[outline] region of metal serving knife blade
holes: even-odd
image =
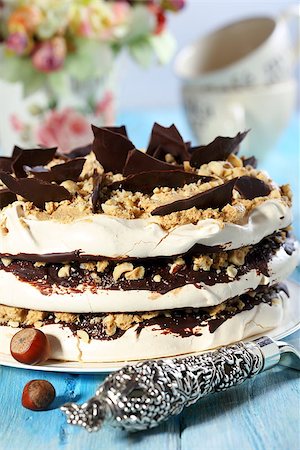
[[[159,360],[151,360],[125,366],[120,370],[109,375],[93,397],[81,406],[74,403],[65,404],[61,409],[66,415],[68,423],[81,426],[90,431],[96,431],[106,422],[128,431],[136,431],[154,427],[171,417],[178,414],[186,407],[190,406],[206,395],[215,392],[222,391],[239,384],[278,364],[300,370],[300,355],[294,347],[282,341],[275,341],[268,337],[263,337],[251,342],[242,342],[199,355],[180,358]]]

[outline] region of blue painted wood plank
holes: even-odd
[[[171,450],[179,449],[188,450],[198,450],[200,441],[203,448],[230,450],[236,448],[253,450],[276,449],[299,450],[300,390],[299,373],[293,370],[278,367],[260,375],[256,378],[226,392],[211,395],[185,411],[179,418],[175,418],[158,428],[145,433],[141,432],[130,435],[106,426],[99,432],[90,434],[79,428],[67,425],[64,415],[57,409],[44,412],[32,412],[21,407],[20,401],[23,386],[32,378],[47,379],[54,384],[58,396],[53,407],[59,406],[66,401],[83,402],[93,394],[104,377],[96,375],[84,376],[26,371],[1,367],[0,372],[1,387],[0,402],[1,406],[0,417],[0,449],[18,450],[23,448],[38,449],[47,444],[47,449],[84,449],[88,450],[99,449],[131,449],[136,450],[161,448]],[[294,343],[300,339],[299,331],[294,337]]]

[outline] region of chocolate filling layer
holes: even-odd
[[[70,267],[69,275],[63,278],[58,274],[63,265],[55,263],[39,267],[35,267],[31,261],[13,261],[6,267],[0,261],[0,269],[12,273],[22,281],[29,283],[40,290],[43,295],[50,295],[59,288],[61,294],[80,293],[88,289],[97,294],[97,289],[118,290],[145,290],[157,292],[162,294],[188,284],[192,284],[201,289],[201,283],[211,286],[217,283],[227,283],[233,280],[228,276],[225,266],[219,270],[213,269],[206,271],[201,269],[197,271],[193,270],[193,259],[192,255],[184,254],[184,260],[185,264],[176,266],[170,274],[170,267],[174,259],[159,258],[136,261],[136,266],[143,266],[145,270],[144,278],[137,280],[128,280],[121,278],[115,281],[113,277],[113,270],[115,265],[110,264],[104,273],[93,272],[81,267],[80,263],[76,262],[72,263]],[[288,236],[282,244],[278,238],[279,233],[266,238],[258,244],[250,248],[243,265],[237,267],[236,280],[253,269],[258,273],[268,276],[268,263],[274,254],[282,245],[289,256],[295,249],[293,238]],[[161,281],[154,281],[155,275],[160,275]]]
[[[136,257],[131,257],[125,256],[121,258],[119,257],[109,257],[101,255],[98,256],[86,254],[82,254],[82,250],[76,250],[72,252],[57,253],[41,254],[35,254],[21,253],[13,255],[8,253],[0,253],[0,258],[7,258],[13,260],[21,260],[34,262],[57,263],[79,262],[100,261],[107,260],[116,262],[119,261],[125,262],[126,261],[135,261],[140,259]],[[214,253],[224,251],[224,248],[221,246],[207,246],[200,244],[196,244],[186,253],[191,254],[206,254],[214,252]],[[169,257],[160,257],[160,259],[170,259],[170,255]],[[181,255],[176,254],[175,255],[171,255],[171,257],[176,257]],[[150,261],[155,258],[151,257],[146,259]]]

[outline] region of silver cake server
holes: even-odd
[[[153,360],[127,365],[120,370],[109,375],[93,397],[81,406],[74,403],[65,404],[61,409],[66,415],[68,423],[81,426],[90,431],[96,431],[106,422],[128,431],[136,431],[154,427],[172,416],[180,413],[184,407],[190,406],[206,395],[215,392],[222,391],[239,384],[274,366],[279,363],[295,369],[300,370],[300,355],[295,348],[285,342],[275,341],[268,337],[263,337],[254,341],[245,343],[242,342],[199,355],[173,359]]]

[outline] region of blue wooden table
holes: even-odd
[[[0,450],[41,449],[54,450],[58,449],[83,450],[145,450],[157,449],[168,450],[199,450],[200,448],[214,450],[300,450],[300,392],[299,373],[291,369],[277,367],[229,391],[209,396],[187,410],[180,416],[151,431],[129,435],[105,426],[99,433],[89,434],[81,429],[67,425],[65,418],[58,408],[62,403],[72,401],[83,402],[89,398],[103,380],[102,375],[76,375],[35,372],[29,370],[13,369],[0,366]],[[296,204],[299,200],[299,135],[296,117],[292,122],[276,148],[264,162],[264,166],[279,183],[292,182],[294,191],[298,192]],[[189,138],[191,134],[180,111],[171,111],[128,112],[120,115],[120,123],[127,123],[131,138],[140,146],[145,146],[148,133],[154,120],[166,125],[172,122],[178,124],[185,138]],[[22,408],[20,399],[23,387],[32,378],[48,379],[55,386],[57,393],[57,398],[51,410],[44,412],[33,412]],[[300,333],[296,332],[286,340],[300,346]],[[292,277],[300,282],[300,269]],[[299,225],[299,210],[295,209],[295,214]]]

